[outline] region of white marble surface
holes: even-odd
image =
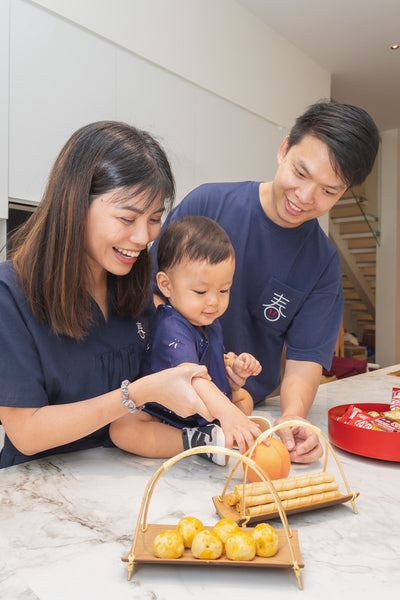
[[[127,566],[119,559],[129,551],[145,486],[162,461],[139,458],[114,449],[103,448],[26,463],[0,471],[0,597],[4,600],[154,600],[260,598],[289,599],[337,599],[354,595],[369,599],[385,595],[396,596],[400,588],[400,527],[399,523],[400,491],[399,463],[369,459],[336,450],[352,490],[360,493],[357,503],[359,513],[354,515],[350,503],[288,517],[290,526],[298,531],[301,552],[305,567],[300,571],[304,588],[300,591],[292,569],[257,569],[251,568],[160,566],[141,565],[136,569],[130,582],[126,580]],[[211,498],[222,491],[229,469],[212,465],[198,457],[187,457],[168,470],[156,486],[150,505],[149,523],[175,524],[183,515],[193,514],[210,526],[218,520]],[[400,368],[396,366],[321,386],[310,415],[311,421],[327,435],[327,412],[332,406],[354,402],[390,402],[392,386],[400,386],[400,378],[386,374]],[[268,405],[257,408],[256,414],[279,415],[279,399],[272,399]],[[293,466],[291,475],[322,470],[322,462],[307,466]],[[340,479],[335,466],[327,468]],[[281,526],[279,519],[272,524]]]

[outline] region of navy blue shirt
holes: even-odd
[[[158,306],[149,345],[143,358],[141,368],[141,375],[147,375],[167,368],[174,367],[184,362],[189,362],[206,366],[209,374],[215,385],[231,400],[232,396],[230,387],[225,373],[224,354],[224,349],[221,326],[218,320],[202,329],[190,323],[168,303]],[[195,415],[185,418],[180,417],[168,409],[155,402],[147,403],[144,410],[166,423],[178,428],[203,426],[209,422],[199,415]]]
[[[249,378],[246,387],[256,403],[262,400],[280,384],[281,356],[285,344],[287,359],[316,362],[329,369],[342,316],[343,302],[341,267],[337,251],[320,227],[317,219],[310,220],[295,228],[284,228],[271,221],[264,212],[259,199],[259,182],[250,182],[205,184],[192,191],[172,212],[167,219],[164,227],[171,221],[186,215],[204,215],[217,221],[225,230],[230,238],[236,252],[236,267],[228,310],[220,317],[225,345],[228,351],[252,353],[262,364],[262,372],[256,377]],[[152,247],[156,257],[157,241]]]
[[[0,405],[10,407],[40,407],[56,404],[68,404],[95,397],[119,388],[123,379],[133,380],[138,376],[141,357],[146,347],[151,318],[151,312],[138,318],[121,317],[110,313],[106,322],[100,308],[93,301],[94,323],[83,341],[77,341],[67,336],[55,336],[47,323],[39,323],[34,317],[24,294],[20,280],[13,268],[12,262],[0,263],[0,380],[1,384]],[[49,450],[33,456],[25,456],[16,449],[7,436],[0,457],[1,468],[58,452],[65,452],[111,444],[107,426],[84,438],[63,446]]]

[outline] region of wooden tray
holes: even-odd
[[[135,532],[129,553],[121,559],[128,564],[128,572],[127,579],[130,580],[136,564],[141,563],[180,565],[217,566],[253,566],[286,567],[291,566],[298,582],[299,588],[303,589],[300,572],[300,567],[304,566],[301,559],[298,541],[297,531],[292,531],[289,527],[285,512],[282,507],[280,500],[269,479],[266,481],[263,473],[252,459],[226,448],[214,446],[202,446],[187,450],[168,460],[160,466],[150,479],[146,486],[139,513]],[[283,527],[279,531],[280,547],[275,557],[262,558],[257,557],[251,561],[231,561],[223,556],[216,561],[200,560],[194,558],[190,551],[185,551],[183,556],[178,559],[159,559],[153,555],[153,545],[155,536],[161,531],[169,528],[165,525],[148,524],[147,517],[150,501],[155,487],[161,476],[176,463],[186,457],[201,453],[205,451],[219,453],[235,458],[240,462],[250,467],[269,485],[280,510],[280,515]]]
[[[208,566],[285,567],[291,566],[298,582],[299,588],[303,589],[300,572],[300,567],[304,567],[300,553],[297,531],[293,530],[289,527],[285,510],[275,488],[267,474],[262,471],[252,458],[229,449],[215,446],[203,446],[187,450],[168,460],[161,465],[147,483],[140,509],[132,543],[129,553],[121,559],[128,564],[128,572],[127,579],[130,580],[136,563],[141,563]],[[182,459],[203,452],[219,453],[236,459],[236,464],[232,469],[219,500],[223,500],[226,494],[227,488],[238,465],[243,464],[245,482],[248,467],[253,469],[268,488],[274,499],[283,528],[278,530],[280,546],[276,556],[267,558],[257,557],[251,561],[231,561],[223,556],[215,561],[197,560],[188,549],[180,559],[159,559],[153,555],[153,547],[154,539],[160,531],[168,529],[167,525],[148,524],[147,518],[150,500],[154,491],[155,487],[161,476],[175,464]],[[325,502],[325,506],[342,501],[350,500],[356,514],[355,498],[357,494],[352,494],[339,462],[327,439],[317,427],[301,421],[293,420],[270,428],[263,432],[257,439],[249,452],[251,454],[256,444],[261,442],[281,427],[286,427],[302,425],[308,427],[325,440],[326,451],[323,471],[326,471],[328,448],[330,449],[340,471],[349,496]],[[235,519],[243,516],[235,510]]]
[[[260,557],[256,556],[252,561],[235,561],[228,559],[224,554],[218,560],[201,560],[194,557],[189,549],[185,549],[183,556],[178,559],[164,559],[155,557],[153,553],[153,545],[156,535],[168,529],[175,529],[175,527],[166,525],[154,524],[148,524],[146,531],[140,531],[138,535],[135,550],[135,563],[172,564],[176,566],[188,565],[193,566],[216,566],[251,567],[292,567],[293,561],[286,535],[283,529],[275,529],[279,538],[279,545],[278,552],[272,557]],[[304,568],[300,552],[297,530],[291,529],[291,541],[293,550],[298,566]],[[240,530],[251,532],[253,528],[244,527]],[[205,526],[205,528],[210,530],[213,528]],[[128,562],[127,558],[123,558],[124,562]]]
[[[284,513],[284,520],[286,520],[286,515],[309,511],[334,505],[350,501],[354,512],[357,513],[355,501],[359,494],[351,491],[339,461],[328,440],[324,434],[317,428],[311,424],[294,421],[290,421],[275,426],[264,432],[257,438],[255,445],[268,437],[273,433],[282,427],[302,424],[309,428],[325,441],[325,451],[323,472],[326,472],[328,457],[328,450],[330,450],[340,472],[347,492],[346,495],[341,494],[330,500],[321,501],[294,508],[284,508],[273,485],[273,483],[264,472],[262,478],[269,490],[275,497],[275,504],[277,508],[275,512],[265,512],[259,515],[247,516],[245,508],[239,512],[236,507],[230,505],[228,501],[227,490],[234,474],[241,461],[238,461],[232,469],[221,495],[213,497],[213,501],[217,512],[222,518],[231,518],[240,524],[253,524],[265,521],[273,518],[280,517],[282,521],[282,513]],[[244,476],[243,483],[246,483],[247,466],[243,465]]]
[[[229,505],[226,497],[216,496],[212,498],[218,515],[222,518],[231,518],[240,525],[246,521],[249,525],[267,521],[270,519],[279,518],[280,516],[278,511],[265,513],[252,517],[242,517],[240,513],[234,506]],[[294,514],[332,506],[354,500],[360,494],[356,493],[354,494],[344,495],[340,495],[335,499],[328,501],[316,503],[297,508],[289,509],[285,509],[286,515]]]

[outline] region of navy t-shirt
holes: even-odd
[[[202,329],[190,323],[168,303],[158,306],[149,345],[143,357],[140,375],[146,375],[157,372],[167,368],[174,367],[184,362],[189,362],[206,366],[213,382],[228,398],[232,399],[231,390],[225,373],[224,354],[224,349],[221,326],[218,320]],[[155,402],[147,403],[144,410],[166,423],[178,428],[203,426],[209,422],[199,415],[195,415],[185,418],[180,417],[168,409]]]
[[[217,221],[225,230],[230,238],[236,252],[236,267],[228,310],[220,317],[226,350],[238,353],[249,352],[262,363],[262,372],[256,377],[251,377],[245,385],[256,403],[262,400],[280,384],[281,358],[284,343],[287,359],[316,362],[326,368],[330,366],[342,315],[343,303],[341,267],[337,251],[320,227],[316,219],[308,221],[296,228],[284,228],[271,221],[264,212],[259,199],[259,182],[249,182],[204,184],[191,192],[174,209],[167,219],[164,227],[171,221],[186,215],[204,215]],[[157,241],[152,247],[156,257]]]
[[[72,403],[98,396],[118,388],[124,379],[134,380],[138,376],[141,357],[145,349],[152,317],[151,309],[139,318],[120,317],[110,313],[106,322],[100,308],[93,302],[95,321],[84,341],[77,341],[67,336],[56,336],[51,330],[47,323],[39,323],[34,317],[28,304],[19,278],[13,268],[12,262],[0,263],[0,380],[1,384],[0,405],[10,407],[42,407],[47,405]],[[0,468],[59,452],[71,451],[111,444],[107,426],[82,439],[32,456],[25,456],[16,449],[7,436],[0,457]]]

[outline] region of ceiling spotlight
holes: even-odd
[[[393,50],[396,50],[400,48],[400,44],[393,44],[389,47]]]

